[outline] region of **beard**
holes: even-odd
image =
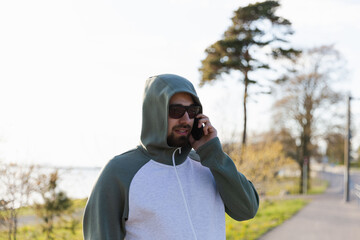
[[[168,135],[167,140],[168,145],[172,147],[185,147],[189,145],[189,139],[191,132],[191,126],[188,125],[184,126],[180,126],[178,125],[173,128],[171,133],[172,134]],[[188,135],[184,136],[175,136],[174,131],[178,128],[187,128],[189,131]]]

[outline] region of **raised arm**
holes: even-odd
[[[252,183],[242,174],[238,172],[231,158],[223,152],[219,139],[215,137],[197,149],[197,153],[200,157],[202,165],[208,167],[211,171],[215,179],[219,191],[225,206],[227,214],[238,221],[250,219],[255,216],[259,206],[259,197]]]

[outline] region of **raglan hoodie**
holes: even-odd
[[[174,240],[195,239],[218,240],[225,239],[225,212],[233,218],[240,221],[255,217],[259,204],[259,197],[252,183],[242,174],[238,172],[232,160],[223,152],[219,139],[214,138],[199,148],[196,152],[191,150],[191,146],[179,148],[171,147],[167,145],[168,111],[170,98],[176,93],[183,92],[191,94],[195,103],[201,105],[193,85],[186,79],[176,75],[166,74],[149,78],[146,83],[143,100],[142,128],[140,145],[135,149],[115,157],[103,168],[89,198],[85,209],[83,225],[84,240],[118,240],[122,239],[133,240],[166,240],[170,239]]]

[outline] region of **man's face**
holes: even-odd
[[[182,117],[178,119],[174,119],[168,116],[168,127],[167,142],[169,146],[176,147],[183,147],[188,144],[189,138],[191,131],[193,125],[194,119],[190,119],[188,113],[186,112]],[[194,104],[193,100],[190,94],[186,93],[177,93],[172,96],[170,100],[169,105],[179,104],[185,106],[189,106]]]

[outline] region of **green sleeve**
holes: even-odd
[[[125,206],[125,196],[126,192],[121,182],[117,177],[117,175],[114,171],[114,165],[110,163],[104,169],[99,177],[97,182],[90,196],[85,209],[83,224],[84,240],[122,240],[125,236],[124,220]]]
[[[197,150],[197,154],[200,156],[201,164],[209,168],[214,176],[216,184],[222,199],[225,205],[225,209],[227,214],[234,219],[239,221],[253,218],[255,216],[259,206],[259,197],[252,183],[242,174],[238,172],[231,158],[223,152],[220,142],[218,138],[214,138],[202,146]]]
[[[98,179],[89,198],[85,209],[83,223],[83,232],[85,240],[123,240],[126,234],[125,227],[125,223],[128,217],[129,207],[128,203],[129,189],[132,180],[137,171],[151,159],[143,153],[138,149],[131,150],[121,155],[115,157],[105,166]]]

